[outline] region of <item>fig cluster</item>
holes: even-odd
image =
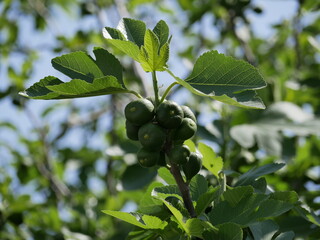
[[[142,146],[137,154],[137,158],[140,165],[144,167],[163,166],[174,164],[181,166],[187,179],[190,179],[200,171],[202,165],[201,161],[202,157],[200,154],[191,152],[187,145],[183,144],[185,140],[192,138],[197,130],[196,117],[188,106],[181,106],[174,101],[166,100],[161,103],[156,109],[152,98],[145,98],[132,101],[125,107],[126,127],[126,133],[128,138],[135,141],[139,141]]]

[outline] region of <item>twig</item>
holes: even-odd
[[[170,171],[172,175],[173,175],[181,193],[183,198],[184,204],[189,213],[192,219],[197,217],[192,201],[190,193],[189,187],[184,181],[180,172],[180,171],[179,167],[175,164],[172,163],[171,166]]]

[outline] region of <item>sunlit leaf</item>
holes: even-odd
[[[154,216],[140,214],[130,213],[115,211],[107,210],[103,210],[102,212],[109,215],[120,219],[134,225],[144,229],[164,229],[167,224],[167,222],[163,221],[158,218]]]
[[[264,88],[266,84],[258,70],[249,64],[241,60],[237,60],[231,57],[228,57],[215,51],[209,51],[199,57],[194,66],[192,73],[184,80],[177,77],[171,72],[167,70],[169,74],[175,78],[177,82],[193,93],[202,96],[206,96],[222,102],[240,107],[261,109],[265,108],[260,98],[258,98],[253,90]]]
[[[215,153],[212,148],[205,144],[201,142],[200,142],[198,146],[198,148],[201,153],[203,157],[202,162],[203,166],[207,168],[212,174],[218,178],[218,173],[222,170],[223,166],[223,162],[221,157],[217,157]]]

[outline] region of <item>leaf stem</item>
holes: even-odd
[[[226,190],[227,189],[226,178],[225,174],[222,172],[220,172],[219,175],[218,181],[220,186],[219,193],[219,197],[216,202],[217,202],[217,205],[220,201],[220,199],[222,195]]]
[[[159,104],[159,97],[158,88],[158,84],[157,80],[156,71],[153,71],[152,74],[153,85],[155,97],[155,108],[157,108]]]
[[[180,84],[177,82],[172,83],[168,88],[167,88],[162,97],[160,101],[161,104],[169,93],[172,88],[177,84]]]
[[[135,95],[139,98],[143,98],[140,94],[134,91],[130,91],[128,92]]]
[[[175,180],[176,181],[183,198],[184,204],[189,213],[192,219],[197,217],[192,201],[190,193],[189,187],[184,181],[180,172],[179,166],[171,162],[171,167],[170,171],[173,176],[174,176]]]

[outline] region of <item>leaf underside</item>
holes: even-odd
[[[200,56],[196,62],[192,73],[184,80],[177,77],[171,72],[168,69],[167,72],[175,78],[177,82],[193,93],[202,96],[206,96],[219,101],[235,106],[249,108],[264,109],[265,107],[260,98],[259,98],[254,90],[260,89],[266,86],[265,82],[257,69],[245,61],[239,60],[220,54],[216,51],[209,51]]]

